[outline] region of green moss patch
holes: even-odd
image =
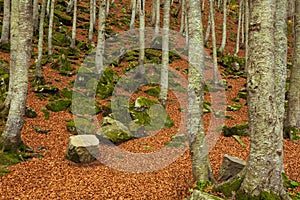
[[[61,100],[51,101],[46,106],[46,108],[51,111],[56,112],[63,111],[67,110],[70,106],[71,105],[71,101],[70,100],[66,100],[60,99]]]
[[[229,111],[237,111],[241,109],[242,107],[242,105],[238,104],[233,104],[228,106],[227,106],[226,110]]]
[[[222,192],[226,197],[231,197],[233,191],[237,191],[240,187],[243,180],[243,179],[238,177],[236,178],[232,181],[225,183],[216,188],[214,188],[214,191],[218,192]]]
[[[112,95],[112,93],[119,78],[117,72],[109,68],[106,68],[103,73],[98,83],[96,93],[99,98],[104,99]]]
[[[248,133],[248,124],[241,124],[239,125],[238,125],[231,127],[224,126],[222,130],[223,130],[223,132],[224,136],[229,137],[233,135],[244,136],[246,136],[250,135]]]

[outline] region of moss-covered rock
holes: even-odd
[[[68,109],[70,107],[71,103],[71,101],[69,100],[59,99],[61,100],[51,101],[46,105],[46,107],[47,109],[54,112],[64,111]]]
[[[61,23],[62,22],[64,25],[68,26],[72,26],[72,17],[68,15],[67,15],[59,10],[55,9],[54,11],[55,17],[57,17]]]
[[[71,111],[73,114],[86,115],[84,114],[93,115],[100,113],[101,111],[99,107],[100,103],[94,100],[96,99],[92,96],[88,96],[81,94],[77,92],[74,92],[72,95],[72,100],[73,104],[72,105]]]
[[[72,95],[73,91],[66,88],[63,88],[62,91],[62,96],[68,99],[72,99]]]
[[[51,94],[55,94],[59,92],[59,88],[55,86],[40,85],[36,87],[34,92],[37,93],[44,93]]]
[[[233,105],[228,105],[226,109],[228,111],[237,111],[241,109],[242,107],[242,105],[238,104],[231,104]]]
[[[68,148],[66,154],[66,158],[71,161],[73,162],[80,163],[88,163],[94,161],[99,151],[99,141],[95,135],[77,135],[75,136],[71,136],[69,140],[69,143]]]
[[[94,134],[96,127],[92,121],[88,119],[81,117],[77,117],[77,118],[71,121],[67,122],[66,126],[67,126],[68,131],[69,131],[74,134]]]
[[[227,74],[234,75],[238,76],[245,77],[244,68],[245,63],[245,59],[244,58],[240,58],[236,56],[228,54],[226,55],[221,57],[221,59],[218,63],[225,67],[225,73]]]
[[[213,191],[219,192],[223,192],[221,193],[223,194],[227,197],[231,197],[232,196],[232,192],[233,192],[237,191],[240,187],[242,183],[243,179],[239,177],[235,177],[232,181],[226,182],[215,188],[214,189]]]
[[[129,140],[133,138],[133,136],[127,127],[120,122],[109,117],[104,117],[101,125],[101,129],[97,132],[97,134],[107,139],[116,144],[120,144],[121,143]]]
[[[48,110],[44,108],[42,108],[41,111],[43,112],[45,120],[49,120],[50,116],[50,114]]]
[[[29,118],[33,118],[37,117],[37,114],[35,110],[29,107],[26,107],[25,112],[25,116]]]
[[[238,125],[231,127],[224,126],[223,128],[223,132],[224,136],[229,137],[233,135],[243,136],[247,136],[249,135],[248,132],[248,124],[242,124]]]
[[[207,101],[204,101],[203,104],[203,112],[204,114],[212,112],[211,103]]]
[[[158,98],[160,93],[160,89],[157,85],[156,87],[153,87],[146,90],[144,92],[149,95],[154,97]]]
[[[259,194],[260,195],[254,196],[244,193],[242,190],[238,190],[236,193],[236,199],[243,200],[281,200],[280,196],[279,196],[276,194],[264,191]]]
[[[51,67],[54,69],[59,70],[60,74],[65,75],[69,75],[67,74],[71,72],[75,69],[71,66],[71,63],[67,57],[63,54],[60,56],[59,56],[57,60],[51,64]]]
[[[112,95],[112,93],[119,78],[117,72],[109,68],[106,68],[103,73],[98,83],[96,93],[99,98],[104,99]]]

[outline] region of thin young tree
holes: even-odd
[[[185,24],[186,26],[185,22],[186,16],[186,4],[185,0],[182,0],[182,4],[181,2],[182,6],[181,19],[180,30],[180,34],[183,34],[185,29]]]
[[[103,58],[105,43],[105,29],[106,11],[106,0],[101,0],[100,2],[98,18],[98,30],[97,45],[96,49],[95,66],[96,74],[99,75],[102,73],[103,69]]]
[[[93,37],[94,27],[95,29],[94,24],[95,26],[94,22],[95,24],[94,19],[94,10],[95,12],[94,5],[95,7],[94,1],[96,0],[90,0],[90,18],[89,31],[88,35],[89,43],[92,43],[93,41]]]
[[[35,82],[39,83],[38,84],[43,82],[42,68],[41,64],[42,65],[43,47],[44,30],[44,26],[45,12],[47,0],[42,0],[42,4],[40,16],[39,31],[38,49],[38,56],[36,64],[35,75]]]
[[[226,17],[227,13],[227,7],[226,9],[227,4],[227,0],[223,0],[223,21],[222,40],[221,45],[219,49],[219,50],[222,54],[225,48],[226,42],[227,24],[226,26],[227,22],[227,18],[226,20],[227,16]]]
[[[210,13],[211,29],[212,35],[211,33],[212,38],[213,56],[213,81],[215,84],[218,83],[218,69],[217,56],[216,39],[215,29],[214,16],[214,2],[213,0],[209,0],[210,8]]]
[[[154,36],[157,37],[159,33],[160,25],[160,0],[156,0],[156,14],[155,27],[155,31]]]
[[[283,165],[282,136],[276,131],[277,123],[280,123],[276,98],[276,73],[275,50],[277,47],[275,40],[276,8],[277,0],[263,0],[257,1],[251,0],[249,3],[250,12],[249,27],[249,48],[247,66],[247,83],[248,99],[249,131],[251,143],[250,148],[250,152],[247,164],[243,171],[244,175],[241,185],[237,193],[236,199],[242,199],[246,197],[248,199],[255,198],[260,199],[267,194],[275,199],[290,199],[286,194],[284,190],[282,177]]]
[[[11,5],[12,10],[11,21],[11,45],[17,45],[11,48],[17,50],[13,54],[15,61],[15,68],[14,73],[9,75],[14,76],[13,87],[14,89],[12,93],[11,103],[5,129],[2,135],[4,141],[4,145],[8,148],[16,148],[22,143],[21,136],[21,131],[23,126],[24,120],[23,118],[25,111],[26,102],[28,86],[28,71],[30,64],[32,45],[33,28],[32,19],[32,0],[26,0],[20,1],[16,0],[12,0]]]
[[[239,11],[238,24],[236,42],[236,49],[234,54],[236,57],[239,51],[240,45],[239,47],[240,39],[240,34],[241,24],[242,8],[244,0],[240,0],[239,5]]]
[[[140,50],[139,55],[139,71],[142,76],[145,72],[144,66],[145,58],[145,1],[143,0],[138,0],[139,2],[139,18],[140,22],[139,33],[139,46]]]
[[[77,16],[77,0],[74,0],[74,4],[73,8],[74,6],[73,16],[72,31],[72,36],[71,43],[70,47],[73,48],[75,48],[76,38],[76,32]]]
[[[48,55],[51,56],[52,54],[52,40],[53,24],[54,14],[55,4],[55,0],[51,0],[50,14],[49,18],[49,22],[48,37]]]
[[[211,21],[210,17],[211,17],[209,12],[208,18],[206,32],[205,33],[205,37],[204,42],[205,46],[206,46],[209,40],[210,33],[211,29]]]
[[[208,155],[208,149],[206,144],[205,137],[203,119],[203,110],[204,88],[204,60],[205,52],[204,48],[202,20],[201,16],[200,5],[200,0],[187,0],[188,25],[189,31],[189,44],[188,53],[189,57],[188,92],[188,109],[187,130],[188,138],[192,160],[192,171],[194,179],[205,182],[208,181],[213,180],[213,178]]]
[[[35,34],[38,30],[39,26],[38,20],[39,21],[38,19],[39,15],[39,7],[38,9],[39,5],[39,1],[37,0],[33,0],[33,30]]]
[[[153,27],[154,26],[156,13],[156,0],[152,0],[151,13],[150,19],[150,23]]]
[[[168,75],[169,55],[169,36],[170,16],[170,0],[165,0],[164,3],[164,12],[162,36],[162,62],[161,71],[160,92],[159,99],[163,106],[166,106],[167,97],[168,93]]]
[[[10,22],[11,8],[10,9],[11,5],[11,0],[4,0],[4,5],[3,22],[1,36],[1,45],[7,44],[9,41],[10,26]]]
[[[110,0],[107,0],[106,5],[106,16],[107,18],[109,14],[110,4]]]
[[[294,140],[300,137],[300,82],[300,47],[300,2],[299,0],[295,0],[295,4],[294,27],[294,31],[293,60],[293,64],[291,69],[290,82],[290,87],[288,97],[288,101],[287,124],[287,128],[289,135],[290,139]]]
[[[131,33],[133,33],[134,25],[136,14],[136,0],[132,0],[132,4],[131,15],[130,30]]]

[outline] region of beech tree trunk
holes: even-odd
[[[154,36],[157,37],[159,33],[160,25],[160,0],[156,0],[156,13],[155,28],[155,32]]]
[[[169,36],[170,16],[170,0],[165,0],[164,3],[164,15],[163,24],[162,47],[162,59],[161,78],[161,82],[160,80],[161,88],[159,98],[162,103],[162,105],[166,106],[167,97],[168,93],[168,75],[169,55]]]
[[[295,0],[295,5],[294,28],[294,42],[293,49],[294,47],[293,58],[293,65],[291,70],[290,83],[288,109],[287,123],[287,127],[289,131],[289,135],[292,140],[299,139],[300,139],[300,72],[300,18],[300,2],[299,0]]]
[[[38,21],[40,20],[38,20],[39,14],[38,8],[39,4],[39,1],[37,0],[33,0],[33,30],[35,34],[38,30],[39,25]]]
[[[247,197],[251,198],[259,196],[263,193],[270,193],[279,196],[283,199],[288,199],[284,191],[282,178],[283,166],[282,136],[276,130],[277,123],[281,123],[280,122],[277,110],[276,93],[276,72],[275,51],[276,47],[275,40],[275,28],[276,0],[261,0],[259,1],[251,0],[249,6],[250,10],[249,43],[249,56],[247,66],[247,80],[248,102],[249,128],[251,144],[250,147],[250,152],[247,164],[244,170],[245,176],[237,193],[236,199]]]
[[[94,18],[94,12],[95,10],[94,5],[95,7],[94,1],[96,0],[90,0],[90,21],[89,32],[88,37],[89,39],[89,43],[92,43],[93,41],[94,25],[95,25]]]
[[[10,8],[11,4],[11,0],[4,0],[4,5],[3,22],[1,36],[1,45],[7,44],[9,40],[10,28],[10,20],[11,10]]]
[[[41,67],[43,51],[43,42],[44,30],[44,26],[45,12],[47,0],[42,0],[42,4],[40,16],[39,32],[38,49],[38,59],[36,64],[35,75],[36,80],[38,81],[43,78],[42,71],[42,67]]]
[[[242,10],[243,2],[245,1],[241,0],[240,0],[239,5],[239,10],[238,25],[237,31],[236,44],[236,49],[234,54],[236,57],[239,51],[240,36],[241,22]]]
[[[74,6],[73,17],[72,32],[72,38],[70,47],[73,48],[75,48],[76,38],[76,32],[77,16],[77,0],[74,0]]]
[[[106,11],[106,0],[101,0],[100,3],[98,19],[98,30],[97,45],[96,49],[95,66],[96,74],[99,75],[102,73],[103,69],[103,58],[105,43],[105,29]]]
[[[152,0],[151,11],[150,23],[153,27],[154,26],[156,13],[156,0]]]
[[[131,15],[130,30],[131,34],[133,32],[135,19],[136,13],[136,0],[132,0],[132,4]]]
[[[51,0],[50,14],[49,19],[49,24],[48,39],[48,55],[51,56],[52,54],[52,38],[53,24],[54,14],[55,4],[55,0]]]
[[[139,32],[139,45],[140,49],[139,56],[139,68],[140,68],[139,72],[142,74],[146,73],[145,72],[144,66],[145,58],[145,1],[143,0],[138,0],[140,5],[139,16],[140,23]]]
[[[214,2],[213,0],[209,0],[210,4],[210,16],[212,36],[212,40],[213,54],[213,79],[214,83],[218,83],[218,68],[217,57],[216,40],[215,30],[214,15]]]
[[[219,50],[222,54],[223,53],[226,43],[226,28],[227,30],[226,22],[227,24],[226,19],[226,14],[227,16],[226,12],[227,10],[226,8],[227,4],[227,0],[223,0],[223,26],[222,35],[222,39],[221,46]]]
[[[189,35],[189,46],[188,51],[189,59],[188,90],[188,109],[187,130],[188,138],[192,160],[192,169],[193,175],[195,180],[206,181],[211,180],[211,171],[209,159],[208,154],[208,149],[206,144],[205,137],[203,119],[203,110],[204,88],[204,58],[205,54],[202,30],[203,31],[201,15],[200,9],[200,0],[186,0],[187,6],[188,21]]]
[[[180,34],[183,34],[185,29],[185,24],[186,26],[185,22],[186,14],[186,4],[185,0],[182,0],[182,8],[181,19],[180,30]]]
[[[15,71],[13,75],[14,77],[12,96],[10,109],[5,129],[2,135],[6,145],[16,147],[21,144],[21,130],[24,122],[23,118],[25,111],[26,102],[28,86],[28,71],[30,64],[32,45],[33,26],[32,21],[32,0],[24,0],[22,1],[12,0],[11,30],[11,40],[15,40],[10,44],[18,46],[13,47],[16,51],[13,59],[15,59]]]

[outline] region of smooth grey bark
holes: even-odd
[[[157,37],[159,33],[160,25],[160,0],[156,0],[156,15],[155,26],[155,30],[154,37]]]
[[[4,0],[4,6],[3,20],[1,36],[1,45],[7,44],[9,40],[10,28],[10,23],[11,7],[10,9],[11,4],[11,0]]]
[[[131,15],[130,30],[131,33],[133,33],[135,19],[136,13],[136,0],[132,0],[132,4]]]
[[[186,26],[185,22],[186,14],[186,0],[182,0],[182,6],[181,19],[180,30],[180,34],[183,34],[185,29],[185,24]]]
[[[236,42],[236,49],[234,54],[236,57],[239,51],[240,35],[241,24],[242,8],[244,0],[240,0],[239,5],[239,10],[238,25],[237,33]]]
[[[106,11],[106,0],[101,0],[100,2],[98,18],[98,30],[97,45],[96,49],[95,66],[96,74],[99,75],[102,73],[103,69],[103,58],[105,43],[105,29]]]
[[[44,26],[45,12],[47,0],[42,0],[42,4],[40,16],[39,31],[38,49],[38,57],[36,65],[35,73],[35,77],[37,80],[42,78],[43,77],[42,72],[42,66],[41,68],[42,63],[43,47],[43,42],[44,30]]]
[[[283,138],[283,133],[285,110],[285,101],[286,81],[287,71],[286,73],[287,59],[287,0],[276,0],[275,30],[274,36],[275,46],[275,81],[276,101],[278,121],[275,128],[276,134],[279,137]],[[283,153],[283,141],[279,139],[278,145],[278,149]],[[284,165],[282,167],[282,172],[284,172]],[[283,159],[281,164],[283,165]]]
[[[39,13],[38,9],[39,1],[37,0],[33,0],[33,30],[35,34],[38,30],[39,24],[38,22],[39,20],[38,21]]]
[[[144,66],[145,58],[145,1],[143,0],[138,0],[140,5],[139,16],[140,23],[139,32],[139,46],[140,50],[139,55],[139,72],[142,74],[146,73],[145,72]]]
[[[51,0],[47,0],[46,14],[46,16],[49,16],[50,12],[50,8]]]
[[[210,16],[212,37],[213,56],[213,79],[214,83],[218,83],[218,69],[217,56],[216,39],[215,31],[214,14],[214,2],[213,0],[209,0],[210,6]]]
[[[89,31],[88,35],[89,41],[89,43],[92,43],[93,41],[94,23],[95,23],[94,20],[94,10],[95,12],[94,5],[95,7],[94,1],[96,0],[90,0],[90,20]]]
[[[300,2],[299,0],[295,0],[295,7],[294,26],[294,30],[293,61],[293,65],[291,69],[290,83],[288,108],[287,121],[287,128],[288,128],[290,132],[289,133],[290,138],[294,140],[299,138],[296,136],[300,137]]]
[[[208,20],[207,24],[208,23],[205,36],[204,44],[207,45],[209,39],[211,27],[211,21],[210,16],[211,18],[210,14],[209,12]]]
[[[26,0],[20,1],[16,0],[12,0],[11,4],[12,3],[11,34],[16,34],[15,36],[11,35],[11,40],[17,40],[11,43],[16,46],[15,63],[14,83],[12,94],[11,104],[7,120],[5,129],[2,135],[6,145],[11,145],[16,148],[21,142],[21,132],[24,122],[23,118],[25,111],[26,102],[28,86],[28,71],[30,64],[32,45],[33,26],[32,21],[32,0]]]
[[[169,36],[170,16],[170,0],[165,0],[164,3],[164,13],[163,24],[163,28],[162,33],[163,31],[162,40],[162,60],[161,75],[160,88],[161,86],[159,98],[163,105],[165,106],[166,104],[168,92],[168,75],[169,55]]]
[[[182,9],[182,1],[184,0],[179,0],[179,4],[177,9],[174,14],[174,17],[177,18],[181,9]]]
[[[206,144],[205,137],[203,119],[203,110],[204,88],[204,58],[205,54],[202,30],[203,31],[201,14],[200,7],[200,0],[187,0],[188,30],[189,28],[189,46],[188,51],[189,59],[188,90],[188,108],[187,131],[188,138],[192,160],[192,169],[194,180],[207,181],[211,180],[212,176],[208,154],[208,149]]]
[[[151,13],[150,19],[150,23],[153,27],[154,26],[156,13],[156,0],[152,0]]]
[[[52,38],[53,24],[54,14],[55,4],[55,0],[51,0],[50,14],[49,18],[49,22],[48,37],[48,55],[51,56],[52,54]]]
[[[226,28],[227,30],[226,24],[227,22],[226,17],[227,13],[226,15],[227,10],[226,8],[227,4],[227,0],[223,0],[223,23],[222,38],[221,47],[219,49],[220,52],[223,53],[226,43],[226,31],[227,33]]]
[[[272,193],[279,196],[283,199],[289,199],[286,195],[283,186],[282,174],[283,170],[283,163],[282,138],[276,130],[277,123],[280,123],[277,110],[276,94],[275,65],[276,67],[275,58],[275,22],[276,0],[251,0],[249,3],[250,12],[249,27],[249,54],[247,65],[247,82],[248,100],[249,132],[251,143],[250,148],[250,152],[247,164],[244,171],[245,173],[241,186],[237,193],[237,200],[247,194],[248,198],[258,196],[263,192]]]
[[[77,0],[74,0],[74,4],[73,8],[74,6],[73,16],[72,31],[72,38],[70,47],[73,48],[75,48],[76,38],[76,32],[77,16]]]
[[[110,0],[107,0],[106,5],[106,16],[107,18],[109,14],[110,4]]]

